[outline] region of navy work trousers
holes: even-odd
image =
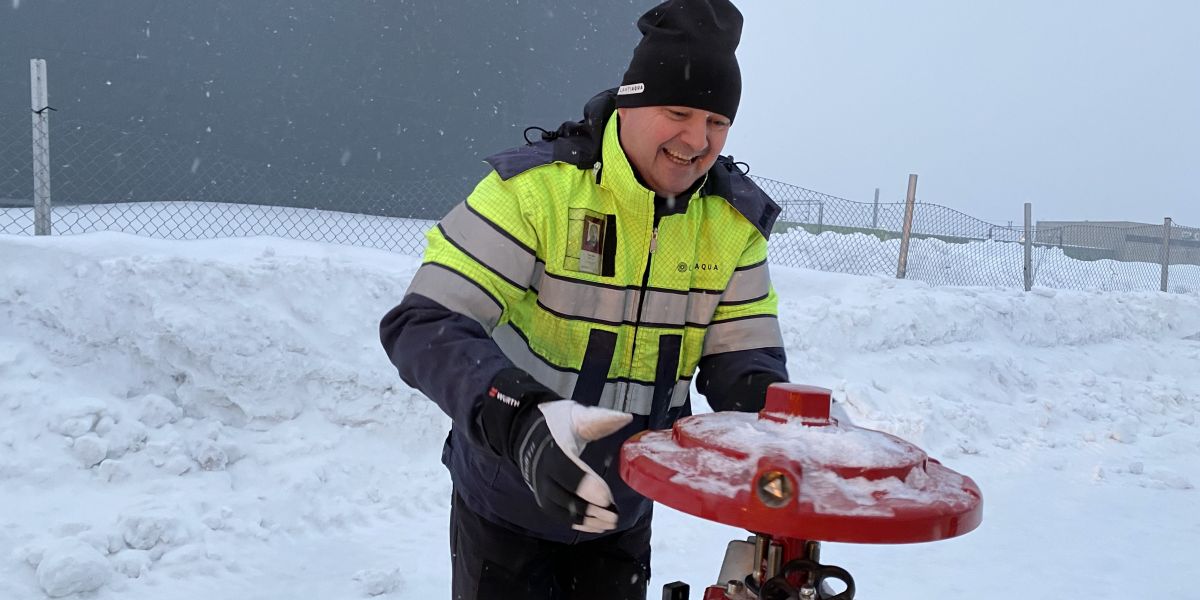
[[[455,493],[453,500],[450,523],[450,544],[453,566],[452,599],[461,600],[645,600],[650,574],[650,515],[630,529],[576,544],[563,544],[527,536],[491,522],[472,512]]]

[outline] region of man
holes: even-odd
[[[538,142],[488,158],[494,171],[429,233],[426,257],[401,303],[381,323],[381,341],[404,381],[436,402],[454,421],[442,455],[454,482],[451,535],[454,599],[644,599],[649,575],[651,504],[619,479],[620,444],[639,430],[665,428],[690,412],[689,390],[692,377],[714,410],[759,410],[769,384],[786,380],[785,357],[766,262],[766,239],[780,209],[720,152],[739,105],[741,81],[735,53],[743,17],[728,0],[670,0],[648,11],[637,23],[643,35],[619,89],[600,94],[587,104],[584,121],[567,123]]]

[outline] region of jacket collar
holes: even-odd
[[[564,162],[591,171],[595,182],[605,189],[616,193],[618,198],[630,196],[640,199],[627,208],[632,210],[652,212],[653,202],[639,200],[653,198],[654,194],[639,182],[620,145],[615,107],[616,88],[596,94],[585,107],[583,120],[563,123],[556,132],[544,132],[541,140],[488,157],[487,161],[505,181],[532,168],[554,162]],[[705,176],[698,191],[690,195],[689,201],[698,194],[722,197],[752,223],[767,238],[781,210],[779,206],[736,166],[731,157],[720,156]]]
[[[616,194],[629,194],[633,196],[653,199],[657,202],[663,199],[643,184],[620,144],[619,129],[619,115],[615,110],[607,121],[603,134],[597,183],[603,188]],[[704,188],[708,178],[708,172],[691,187],[683,198],[675,198],[680,207],[684,207]],[[670,212],[684,212],[681,210],[674,210]]]
[[[648,200],[654,196],[654,192],[642,185],[620,143],[619,132],[619,116],[615,110],[605,124],[601,148],[601,159],[599,164],[598,183],[602,188],[619,195],[627,194],[640,197],[644,197]]]

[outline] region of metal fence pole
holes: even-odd
[[[1162,292],[1168,292],[1169,268],[1169,252],[1171,233],[1172,219],[1169,217],[1164,217],[1163,238],[1161,256],[1161,279],[1160,288]]]
[[[1028,202],[1024,204],[1024,216],[1025,220],[1024,235],[1024,290],[1028,292],[1032,289],[1033,281],[1032,261],[1033,247],[1032,222],[1032,205]]]
[[[32,154],[34,181],[34,223],[35,235],[50,235],[51,229],[50,161],[49,156],[49,127],[48,122],[50,109],[48,105],[48,90],[46,64],[45,59],[32,59],[30,63],[31,83],[32,130]]]
[[[824,219],[824,202],[818,202],[817,234],[823,233]]]
[[[915,192],[917,180],[917,174],[909,174],[905,211],[897,272],[897,278],[902,279],[906,277],[907,262],[910,240],[915,203]]]
[[[874,193],[873,211],[872,228],[874,229],[878,229],[879,201],[880,189],[879,188],[875,188]]]

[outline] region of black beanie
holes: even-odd
[[[638,27],[644,36],[637,46],[618,92],[617,107],[636,107],[670,105],[684,106],[716,113],[733,120],[740,100],[741,76],[735,53],[740,40],[743,18],[737,8],[727,0],[669,0],[649,10],[638,20]]]

